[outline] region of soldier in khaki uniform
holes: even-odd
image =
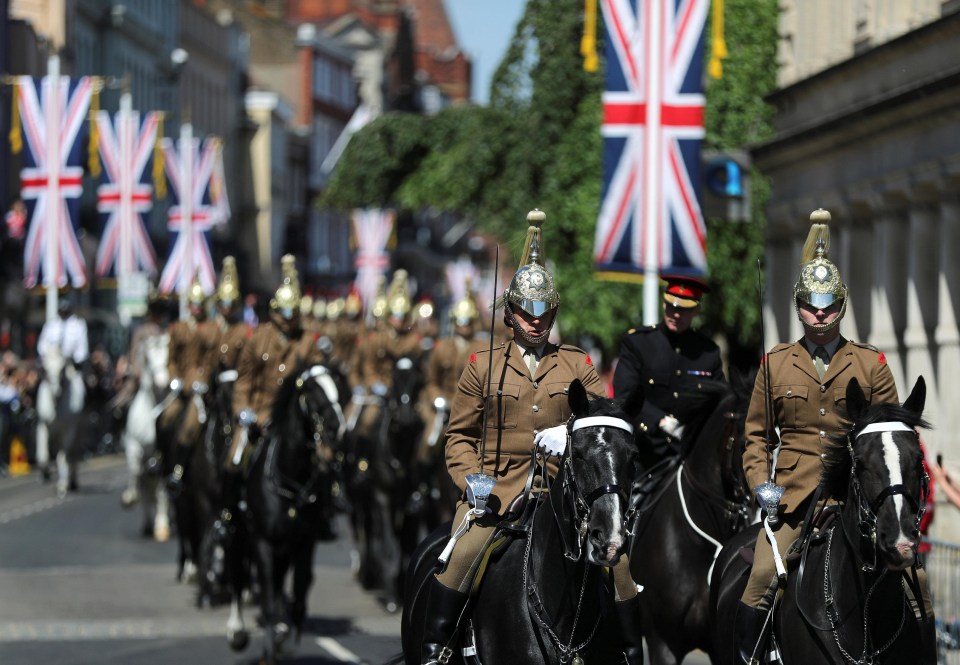
[[[536,209],[529,214],[528,246],[519,268],[503,297],[505,324],[513,331],[513,338],[492,349],[492,373],[488,377],[489,349],[473,354],[462,373],[452,405],[446,445],[447,468],[457,486],[465,493],[467,475],[480,472],[480,445],[485,433],[484,472],[497,479],[488,503],[491,512],[473,522],[468,531],[456,543],[445,570],[432,580],[427,601],[421,662],[426,665],[440,664],[442,652],[468,599],[468,591],[486,547],[512,499],[523,491],[534,445],[547,451],[549,472],[554,478],[558,472],[557,459],[567,445],[565,424],[571,415],[567,393],[570,383],[578,378],[593,397],[603,396],[604,388],[590,357],[576,346],[550,344],[547,340],[555,322],[560,300],[551,274],[543,266],[539,252],[543,213]],[[643,665],[641,627],[636,585],[630,575],[628,558],[623,555],[613,571],[621,629],[626,645],[625,658],[628,665]],[[486,434],[483,430],[484,410],[489,390],[503,395],[501,412],[488,413]],[[464,499],[457,504],[454,532],[472,506]]]
[[[376,436],[374,429],[380,418],[383,397],[387,394],[391,381],[393,367],[397,360],[406,357],[418,365],[422,354],[421,337],[412,327],[411,313],[412,305],[407,286],[407,271],[400,269],[395,272],[391,285],[382,302],[375,302],[373,314],[378,321],[386,321],[368,333],[360,343],[350,382],[354,392],[354,400],[351,406],[354,410],[351,416],[352,432],[355,438]]]
[[[779,429],[779,451],[773,482],[784,489],[774,530],[781,555],[801,535],[803,520],[821,475],[821,454],[830,437],[844,433],[850,425],[844,418],[846,386],[855,377],[871,403],[899,403],[896,385],[883,354],[873,347],[843,339],[838,327],[846,309],[848,292],[836,266],[828,260],[830,214],[820,209],[811,215],[813,223],[803,251],[801,272],[794,289],[795,308],[805,331],[800,341],[776,345],[765,358],[771,388],[768,395],[763,368],[758,373],[746,421],[746,446],[742,461],[748,485],[754,489],[769,480],[768,461],[778,441],[768,441],[766,401],[772,406],[772,426]],[[765,653],[759,641],[777,586],[775,562],[765,531],[759,531],[753,567],[737,613],[735,640],[738,663],[758,663],[753,654]],[[933,616],[928,593],[924,592],[929,617]],[[926,591],[926,576],[921,572],[921,585]]]
[[[237,368],[241,350],[252,334],[250,327],[243,321],[239,280],[234,257],[228,256],[223,259],[220,282],[216,293],[217,311],[214,321],[219,337],[211,352],[208,362],[213,378],[212,382],[216,403],[225,412],[210,425],[222,430],[211,433],[215,437],[225,437],[232,441],[234,416],[233,411],[233,393],[238,374]],[[239,500],[241,479],[235,468],[225,461],[220,500],[222,508],[213,526],[213,536],[219,543],[226,537],[236,505]]]
[[[174,493],[179,492],[183,485],[183,477],[194,446],[200,438],[207,411],[209,382],[211,378],[209,370],[209,356],[217,343],[219,335],[215,324],[207,319],[205,307],[206,297],[198,276],[194,276],[187,295],[189,313],[186,319],[174,322],[169,329],[168,373],[171,378],[171,390],[176,396],[158,418],[158,431],[175,431],[172,472],[167,479],[168,488]]]

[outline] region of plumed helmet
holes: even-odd
[[[294,315],[299,313],[301,296],[298,275],[295,265],[294,255],[286,254],[281,259],[282,282],[270,302],[271,309],[279,312],[285,319],[291,319]]]
[[[326,301],[322,298],[318,298],[314,301],[313,308],[313,314],[314,318],[318,320],[322,320],[326,318],[327,314],[327,305]]]
[[[470,281],[468,277],[464,296],[454,303],[450,310],[450,318],[455,325],[462,326],[470,326],[479,319],[479,310],[476,302],[472,294]]]
[[[342,298],[337,298],[326,303],[326,310],[325,315],[328,320],[335,321],[345,312],[346,299],[341,297]]]
[[[203,288],[198,271],[194,275],[193,279],[188,289],[187,298],[188,303],[192,305],[203,305],[206,299],[206,295]]]
[[[385,276],[381,275],[378,279],[378,285],[376,294],[371,307],[370,312],[376,320],[383,319],[386,315],[388,307],[387,304],[386,281]]]
[[[843,283],[838,267],[827,258],[830,245],[830,233],[828,224],[831,219],[830,212],[819,208],[810,215],[812,224],[801,254],[801,270],[794,288],[794,298],[798,316],[801,305],[806,304],[818,309],[825,309],[839,301],[841,305],[840,313],[832,322],[817,327],[819,331],[826,332],[837,326],[845,313],[848,293],[847,286]]]
[[[526,215],[529,224],[524,253],[520,265],[504,295],[505,300],[517,306],[533,316],[540,316],[560,305],[560,298],[555,286],[554,278],[544,265],[541,227],[545,220],[545,214],[537,208]]]
[[[219,303],[228,307],[233,307],[239,304],[241,297],[239,286],[239,281],[235,259],[231,256],[226,256],[223,260],[220,281],[216,293],[216,298]]]
[[[408,278],[407,270],[399,269],[395,271],[389,290],[387,293],[387,308],[390,316],[402,319],[406,317],[411,311],[412,307],[412,303],[407,284]]]
[[[314,301],[312,296],[306,294],[302,296],[300,303],[300,312],[303,317],[312,316],[313,310]]]
[[[353,319],[359,316],[363,309],[361,297],[356,289],[351,289],[344,302],[343,313],[349,318]]]

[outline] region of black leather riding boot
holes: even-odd
[[[227,471],[223,474],[221,500],[221,510],[213,526],[214,541],[226,549],[230,544],[231,538],[236,529],[235,521],[237,518],[242,488],[242,476],[240,472]]]
[[[642,622],[640,608],[640,599],[639,595],[624,601],[617,601],[615,605],[618,617],[623,644],[625,661],[626,665],[643,665]]]
[[[460,616],[466,605],[469,595],[447,587],[438,581],[435,576],[431,576],[426,607],[423,637],[421,647],[421,664],[426,665],[442,665],[449,660],[455,645],[453,638]]]
[[[933,616],[929,616],[925,619],[921,620],[917,620],[920,633],[921,643],[921,665],[936,665],[938,662],[938,650],[935,620]]]
[[[763,630],[769,611],[754,608],[740,601],[737,610],[734,637],[735,663],[746,665],[759,665],[762,661],[763,655],[766,649],[766,640],[759,644]]]

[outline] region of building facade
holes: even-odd
[[[790,296],[799,268],[800,251],[809,227],[809,212],[822,207],[832,212],[832,257],[851,290],[843,332],[846,337],[874,345],[886,354],[903,400],[921,374],[927,385],[926,415],[935,428],[922,434],[929,456],[942,455],[955,477],[960,477],[960,387],[955,380],[960,374],[960,271],[953,255],[960,246],[960,69],[953,54],[960,48],[960,3],[955,0],[844,2],[785,0],[781,2],[779,88],[768,100],[776,107],[776,137],[751,151],[756,165],[771,181],[766,242],[768,303],[764,312],[768,341],[797,339],[803,334]],[[936,534],[956,541],[960,535],[960,521],[947,515],[935,521]]]

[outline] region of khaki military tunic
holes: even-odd
[[[182,321],[176,321],[170,326],[169,333],[168,369],[171,379],[178,378],[182,381],[181,397],[173,401],[161,415],[157,425],[164,429],[173,428],[178,422],[182,423],[177,430],[177,444],[191,446],[199,439],[203,419],[200,405],[194,397],[193,385],[197,383],[205,388],[209,388],[210,376],[208,358],[217,341],[218,333],[215,324],[211,321],[197,321],[193,318]],[[197,396],[202,401],[204,396]]]
[[[771,387],[774,425],[779,428],[780,448],[776,466],[776,482],[786,489],[780,505],[782,515],[795,510],[812,495],[819,481],[821,470],[821,456],[829,438],[845,432],[851,424],[844,418],[846,387],[852,378],[856,378],[870,404],[898,403],[898,395],[893,376],[882,354],[873,347],[841,339],[823,380],[819,379],[810,354],[803,341],[776,346],[767,356]],[[767,481],[767,463],[764,398],[764,370],[758,372],[746,420],[746,447],[743,459],[745,473],[750,489]]]
[[[230,323],[220,318],[217,323],[220,334],[218,343],[214,345],[212,359],[209,364],[211,372],[221,373],[226,370],[236,369],[240,353],[247,340],[252,338],[253,332],[244,322],[238,321]]]
[[[773,425],[779,428],[780,449],[775,468],[775,483],[786,488],[779,509],[780,520],[776,528],[778,547],[782,555],[802,531],[806,504],[818,485],[822,468],[822,455],[830,437],[846,432],[851,424],[844,418],[846,386],[855,377],[870,404],[898,403],[898,395],[893,376],[882,353],[870,346],[841,339],[823,379],[819,379],[810,353],[802,340],[791,344],[780,344],[770,351],[766,359],[770,380]],[[749,487],[754,488],[768,480],[764,367],[758,373],[746,420],[746,446],[743,458],[744,470]],[[771,598],[768,593],[776,576],[774,558],[764,530],[760,530],[756,546],[756,554],[751,574],[741,600],[751,607],[767,609]]]
[[[603,396],[603,385],[588,355],[575,346],[546,345],[535,376],[531,377],[519,346],[512,341],[493,349],[492,398],[487,400],[489,409],[484,457],[484,471],[497,479],[489,505],[495,513],[502,515],[512,499],[523,490],[530,462],[534,436],[539,431],[565,423],[571,415],[568,399],[569,384],[579,378],[591,396]],[[445,451],[448,469],[455,483],[462,492],[466,487],[466,475],[480,471],[480,446],[483,433],[485,397],[488,393],[488,350],[473,353],[462,373],[452,404]],[[555,460],[551,458],[550,474],[557,475]]]
[[[258,426],[262,428],[266,426],[270,418],[275,392],[286,380],[296,380],[294,374],[302,362],[309,364],[321,364],[324,356],[317,347],[315,334],[301,331],[299,335],[288,338],[271,322],[259,325],[251,339],[246,342],[240,351],[237,363],[238,376],[234,390],[233,407],[235,417],[244,409],[249,408],[255,412]]]

